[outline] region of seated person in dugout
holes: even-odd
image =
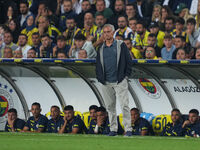
[[[109,134],[110,130],[110,126],[107,112],[105,108],[101,106],[102,107],[98,107],[97,111],[96,115],[97,113],[97,120],[93,120],[95,119],[91,120],[91,121],[88,133],[91,134],[101,134],[105,135]],[[124,132],[121,126],[118,125],[118,134],[122,134]],[[119,122],[118,123],[119,125]]]
[[[18,132],[22,130],[24,128],[25,122],[24,120],[18,118],[17,114],[17,110],[13,108],[12,108],[8,110],[8,121],[6,122],[5,129],[6,132]]]
[[[132,129],[133,129],[132,131],[133,135],[143,135],[141,136],[149,135],[153,135],[153,131],[151,126],[149,122],[145,119],[140,117],[139,109],[135,108],[132,108],[130,112],[131,112],[131,121]]]
[[[91,105],[89,108],[89,113],[83,114],[83,118],[85,126],[89,129],[91,121],[93,120],[95,123],[97,120],[97,112],[98,106],[94,105]]]
[[[182,126],[183,122],[181,117],[181,113],[179,109],[173,109],[171,112],[171,117],[172,123],[170,122],[167,124],[166,125],[163,130],[161,134],[163,136],[183,136],[183,131]]]
[[[73,106],[69,105],[64,107],[64,123],[59,131],[59,133],[67,133],[76,134],[87,133],[87,128],[86,128],[84,123],[81,119],[80,116],[74,116],[74,110]]]
[[[63,117],[61,116],[60,115],[60,109],[59,107],[54,105],[55,106],[52,106],[50,110],[51,114],[51,118],[48,122],[47,127],[47,132],[52,133],[58,133],[58,132],[61,128],[64,123]]]
[[[91,134],[109,134],[110,130],[109,125],[108,115],[106,110],[105,108],[101,106],[102,107],[98,107],[97,112],[97,120],[92,120],[90,124],[89,131],[88,133]]]
[[[39,103],[36,102],[32,104],[31,109],[31,113],[34,115],[30,117],[26,123],[24,127],[23,132],[45,132],[47,127],[48,120],[45,116],[41,114],[41,107]]]
[[[200,133],[200,126],[199,115],[199,111],[195,109],[193,109],[189,111],[189,119],[184,122],[182,127],[184,131],[184,135],[186,136],[195,137],[199,137]]]

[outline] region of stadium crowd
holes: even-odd
[[[110,127],[107,110],[102,106],[98,107],[95,105],[91,105],[88,112],[82,114],[79,112],[74,111],[73,106],[69,105],[65,106],[62,113],[59,107],[54,105],[50,109],[50,116],[41,114],[41,107],[39,103],[36,102],[31,105],[31,112],[33,116],[30,117],[27,122],[17,117],[17,110],[13,108],[8,110],[8,120],[5,126],[5,131],[10,132],[38,132],[58,133],[63,134],[61,133],[78,134],[95,134],[110,135]],[[200,133],[200,127],[199,114],[198,110],[194,109],[190,110],[188,117],[183,117],[179,109],[173,109],[171,112],[171,118],[172,122],[167,122],[160,134],[162,136],[180,136],[195,137],[199,137]],[[132,135],[139,135],[143,136],[150,135],[154,135],[154,132],[151,123],[143,117],[140,117],[140,111],[136,108],[132,108],[130,112],[131,116]],[[119,115],[117,121],[118,119],[118,126],[117,135],[125,135],[124,128],[122,124],[123,120],[123,117]]]
[[[2,0],[0,3],[0,52],[0,58],[67,58],[86,59],[95,58],[98,50],[104,41],[103,28],[104,24],[110,24],[114,25],[115,29],[113,36],[116,40],[123,40],[130,51],[131,59],[162,59],[166,60],[173,59],[183,60],[187,59],[200,59],[200,37],[199,33],[200,15],[200,2],[197,0],[72,0]]]

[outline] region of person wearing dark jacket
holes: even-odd
[[[110,127],[110,131],[109,136],[113,136],[117,135],[118,125],[117,127],[116,105],[116,97],[117,97],[120,103],[122,112],[123,114],[123,121],[125,129],[125,135],[127,136],[131,136],[132,134],[131,122],[130,109],[128,105],[129,102],[128,97],[128,83],[127,79],[128,77],[131,73],[131,57],[128,49],[123,41],[118,40],[114,40],[113,36],[115,29],[114,31],[114,26],[109,24],[105,24],[103,28],[103,33],[105,41],[103,45],[100,47],[96,60],[96,74],[98,81],[102,83],[102,91],[109,117]]]

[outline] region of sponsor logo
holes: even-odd
[[[139,78],[141,79],[137,79],[137,81],[139,85],[139,86],[144,93],[150,97],[156,99],[160,98],[161,94],[161,92],[160,88],[157,83],[153,80],[148,79],[144,78]]]
[[[5,122],[7,119],[7,113],[10,108],[14,108],[12,107],[14,106],[12,96],[13,91],[12,87],[11,90],[8,86],[1,83],[0,84],[0,123]]]

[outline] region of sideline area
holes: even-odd
[[[151,137],[152,136],[144,137],[139,136],[127,137],[119,136],[115,137],[111,137],[99,135],[77,135],[61,134],[63,135],[55,134],[50,134],[44,133],[46,134],[26,133],[10,133],[0,132],[0,144],[2,150],[11,150],[16,149],[25,150],[29,149],[30,150],[47,149],[56,150],[60,149],[85,150],[83,149],[92,150],[117,150],[122,149],[129,150],[145,150],[143,149],[150,150],[188,150],[195,150],[199,149],[200,138],[187,138],[179,137],[181,138],[175,137],[177,138],[169,137],[161,137],[157,136]]]

